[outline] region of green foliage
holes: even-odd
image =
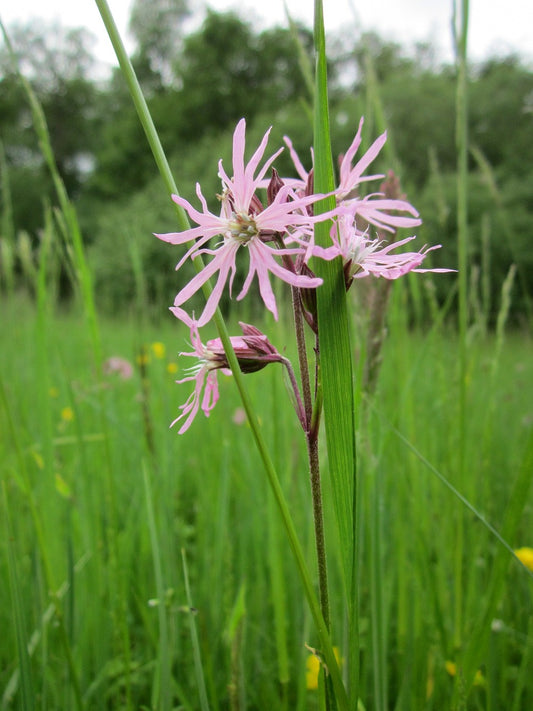
[[[41,708],[74,708],[65,701],[70,684],[41,560],[30,502],[34,496],[61,610],[69,611],[71,641],[86,709],[152,708],[165,663],[170,665],[172,702],[187,709],[199,708],[181,554],[185,547],[200,650],[210,708],[229,708],[230,682],[238,680],[247,709],[315,708],[316,692],[305,690],[305,643],[317,647],[278,517],[269,512],[272,503],[247,427],[232,422],[239,403],[231,380],[220,376],[221,398],[209,420],[199,416],[188,435],[181,437],[167,427],[190,391],[173,383],[185,373],[167,374],[166,367],[186,345],[187,331],[171,318],[157,326],[137,316],[101,321],[103,356],[121,355],[135,366],[130,381],[111,373],[98,385],[91,362],[89,338],[80,312],[49,314],[41,325],[47,335],[42,352],[35,348],[37,324],[33,305],[18,298],[1,304],[8,333],[0,374],[6,396],[0,407],[2,473],[12,514],[13,539],[8,543],[16,557],[19,597],[27,636],[34,689]],[[385,352],[375,404],[368,415],[358,454],[361,476],[361,697],[367,709],[376,708],[372,622],[371,572],[378,547],[388,697],[400,711],[449,708],[453,684],[444,662],[461,663],[460,653],[451,647],[453,542],[459,515],[465,517],[465,640],[483,614],[498,543],[393,433],[390,422],[436,467],[451,478],[455,470],[456,418],[456,338],[445,329],[408,334],[403,317],[403,289],[395,289]],[[459,483],[460,491],[472,491],[471,501],[499,530],[519,472],[532,416],[530,395],[533,379],[529,340],[518,332],[505,337],[500,356],[492,337],[471,342],[467,466],[467,479]],[[466,709],[506,708],[516,700],[515,709],[528,708],[531,697],[530,579],[515,561],[509,560],[500,578],[499,606],[488,637],[476,651],[475,666],[482,669],[484,683],[471,690]],[[311,560],[312,543],[304,445],[276,366],[246,377],[267,438],[275,446],[290,507]],[[17,668],[15,631],[8,585],[0,590],[0,695],[4,693]],[[330,559],[333,626],[342,630],[340,554],[333,545]],[[274,610],[282,606],[288,668],[284,685],[279,683]],[[531,545],[531,492],[510,545]],[[111,450],[115,527],[109,528],[110,509],[105,479],[106,445]],[[269,337],[292,358],[292,336],[283,328],[269,326]],[[143,343],[150,357],[144,386],[135,359]],[[121,644],[117,615],[127,616],[130,640],[128,655]],[[0,542],[0,572],[7,581],[8,540]],[[104,393],[108,445],[104,439],[97,392]],[[152,520],[148,517],[143,459],[150,479]],[[149,345],[155,340],[166,345],[166,358],[158,359]],[[153,428],[154,454],[147,448],[146,412]],[[120,553],[118,571],[110,568],[113,545]],[[8,709],[14,708],[22,687],[15,683]],[[153,567],[158,557],[163,581],[157,583]],[[166,653],[160,646],[162,623],[167,635]],[[327,509],[327,530],[333,535],[332,511]],[[17,435],[19,452],[7,422],[10,416]],[[74,420],[62,416],[64,407],[73,408]],[[343,635],[333,641],[345,656]],[[238,608],[238,628],[228,628]],[[22,465],[28,470],[27,486],[21,478]],[[273,585],[280,574],[284,585]]]

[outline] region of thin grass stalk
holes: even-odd
[[[308,94],[311,99],[314,95],[314,82],[312,66],[307,53],[298,33],[298,27],[289,12],[286,1],[284,0],[284,8],[292,38],[293,38],[297,51],[298,60],[298,64],[300,68]]]
[[[277,516],[272,498],[268,496],[267,509],[269,541],[268,546],[268,555],[272,581],[272,602],[274,609],[274,625],[277,655],[278,678],[281,689],[282,699],[280,711],[288,709],[288,697],[287,692],[290,679],[290,664],[287,640],[287,606],[286,583],[280,533]],[[278,454],[275,464],[280,472],[283,461],[284,444],[283,437],[284,428],[278,414],[280,410],[278,382],[276,373],[272,371],[271,375],[273,438],[273,452]]]
[[[182,548],[181,553],[185,588],[187,604],[189,608],[188,615],[190,632],[193,650],[194,666],[201,711],[209,711],[209,706],[201,658],[201,654],[199,640],[194,617],[195,611],[192,601],[185,550]]]
[[[524,261],[517,249],[515,238],[515,233],[510,225],[506,216],[504,199],[498,186],[498,182],[495,175],[494,170],[490,163],[482,151],[476,146],[471,146],[469,150],[476,162],[480,170],[481,174],[497,212],[498,218],[498,234],[503,234],[507,242],[513,261],[516,265],[518,281],[520,285],[521,293],[530,324],[533,317],[533,300],[527,282],[527,273]],[[490,278],[490,271],[487,271],[487,278]]]
[[[370,495],[370,532],[369,541],[370,553],[371,627],[374,693],[374,711],[387,711],[388,707],[387,692],[387,669],[385,604],[385,579],[382,560],[382,545],[381,501],[382,481],[381,467],[378,467],[374,473]]]
[[[10,511],[5,484],[2,480],[2,490],[6,515],[5,522],[7,549],[9,584],[11,594],[14,626],[16,635],[18,657],[20,674],[21,708],[25,711],[32,711],[35,707],[34,701],[35,699],[30,656],[28,651],[26,626],[24,614],[24,602],[17,569],[17,559],[14,549],[14,536],[12,528]]]
[[[365,108],[365,123],[367,114],[372,118],[377,133],[381,134],[387,131],[387,140],[382,150],[383,157],[385,157],[390,168],[394,169],[395,173],[399,171],[399,162],[396,153],[391,135],[388,129],[388,123],[384,106],[380,93],[379,81],[371,52],[365,47],[364,59],[365,75],[365,91],[366,95]]]
[[[13,206],[7,161],[4,146],[2,141],[0,141],[0,194],[1,204],[0,227],[0,279],[2,275],[5,282],[6,292],[9,296],[13,293],[15,281],[14,261],[13,257],[15,248],[15,225],[13,215]]]
[[[523,711],[524,691],[527,680],[530,676],[533,665],[533,616],[531,616],[528,624],[526,648],[522,660],[514,687],[513,701],[511,711]]]
[[[469,0],[454,0],[454,21],[457,73],[456,104],[457,193],[457,233],[459,300],[458,316],[459,322],[459,352],[458,435],[459,439],[457,451],[458,459],[457,476],[459,481],[465,481],[466,461],[467,400],[467,374],[468,362],[467,358],[468,300],[468,120],[467,88],[468,78],[467,47],[469,8]],[[462,641],[464,524],[463,517],[459,516],[456,531],[454,576],[454,643],[455,649],[460,649]]]
[[[355,429],[352,366],[352,355],[342,260],[339,258],[331,262],[323,261],[314,265],[317,275],[323,278],[323,284],[317,291],[317,304],[320,372],[332,494],[340,542],[342,549],[342,565],[349,630],[350,649],[346,651],[351,709],[356,706],[358,695],[357,685],[359,651],[358,646],[356,577],[356,484]],[[315,37],[316,71],[314,136],[314,190],[326,194],[334,191],[334,177],[330,137],[325,38],[322,1],[315,0]],[[315,243],[322,246],[328,245],[330,225],[325,221],[315,225]],[[335,208],[335,197],[329,196],[315,205],[315,213]]]
[[[289,663],[289,658],[287,646],[287,601],[285,591],[286,580],[284,576],[283,565],[282,547],[278,533],[277,518],[275,514],[272,499],[269,498],[267,504],[267,512],[269,532],[268,557],[271,574],[272,594],[272,602],[274,610],[274,632],[277,654],[277,673],[282,693],[282,709],[287,709],[287,687],[290,680]]]
[[[230,615],[224,635],[227,641],[230,651],[231,662],[230,663],[231,675],[228,687],[231,711],[244,711],[247,707],[244,683],[243,685],[242,652],[246,611],[245,597],[246,595],[246,588],[245,583],[241,583],[237,596]]]
[[[161,711],[169,711],[173,708],[172,699],[171,676],[171,666],[172,660],[169,639],[167,619],[167,614],[161,557],[161,551],[159,545],[154,509],[152,491],[146,464],[143,461],[143,478],[147,511],[147,517],[154,570],[154,574],[158,604],[159,644],[158,684],[159,690],[157,708]]]
[[[218,308],[214,316],[214,321],[224,348],[252,433],[257,448],[262,460],[285,530],[289,543],[321,643],[324,656],[329,669],[339,709],[348,711],[348,701],[336,660],[328,630],[325,624],[313,586],[311,577],[291,515],[257,418],[243,380],[243,376],[229,338],[229,334],[221,312]],[[135,73],[127,54],[106,0],[95,0],[113,46],[159,170],[169,193],[178,194],[177,188]],[[187,229],[189,224],[183,209],[177,210],[180,229]],[[200,256],[193,261],[198,272],[203,268],[203,262]],[[211,291],[211,286],[207,281],[203,290],[207,299]]]
[[[48,295],[46,274],[51,241],[51,233],[53,229],[50,207],[45,210],[45,220],[44,235],[39,256],[39,262],[36,280],[37,310],[37,318],[35,339],[36,343],[36,355],[37,367],[40,373],[39,384],[39,396],[41,403],[41,417],[43,458],[48,480],[51,481],[53,476],[54,460],[53,427],[51,409],[49,405],[50,372],[49,363],[49,350],[48,346],[50,331],[49,324],[50,308]]]

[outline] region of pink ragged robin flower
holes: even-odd
[[[364,171],[368,168],[378,155],[386,141],[386,132],[377,138],[372,145],[363,155],[356,164],[352,166],[353,160],[361,144],[361,136],[364,119],[361,118],[357,133],[346,153],[340,160],[340,168],[339,185],[335,192],[338,205],[348,206],[356,215],[378,228],[392,232],[397,228],[408,228],[420,225],[421,221],[415,208],[408,201],[388,198],[381,193],[373,193],[361,198],[358,193],[359,184],[385,177],[381,174],[364,175]],[[284,139],[300,179],[290,179],[284,178],[284,182],[289,185],[300,194],[305,194],[308,188],[309,176],[302,164],[289,138],[285,136]],[[399,212],[408,213],[411,217],[394,214]]]
[[[330,247],[324,248],[317,246],[313,246],[313,255],[329,261],[340,255],[343,259],[346,285],[348,289],[354,278],[360,278],[371,275],[388,279],[396,279],[411,271],[420,272],[447,272],[455,270],[437,268],[433,269],[419,269],[428,252],[440,248],[441,244],[427,248],[423,248],[418,252],[405,252],[391,255],[392,251],[416,238],[412,236],[384,246],[382,241],[378,239],[373,240],[368,237],[368,233],[360,231],[357,227],[354,213],[356,209],[341,215],[332,227],[331,236],[333,243]]]
[[[211,214],[198,183],[196,189],[203,211],[198,211],[185,199],[174,195],[172,200],[185,209],[197,226],[178,233],[158,234],[159,238],[173,244],[182,244],[197,239],[177,265],[178,270],[186,259],[201,255],[212,255],[212,260],[176,295],[172,312],[190,326],[193,321],[182,307],[212,276],[218,273],[216,284],[197,323],[200,328],[211,319],[216,309],[227,281],[231,292],[236,266],[236,252],[246,246],[249,256],[249,270],[237,299],[244,298],[256,274],[258,279],[261,296],[267,307],[277,319],[277,307],[269,276],[271,274],[296,287],[315,288],[322,283],[321,279],[297,274],[276,260],[305,253],[304,243],[312,236],[314,222],[328,218],[326,213],[315,218],[309,215],[306,207],[321,196],[298,197],[290,185],[285,185],[277,192],[272,202],[265,209],[255,194],[257,188],[264,183],[264,177],[280,150],[269,158],[255,175],[267,145],[270,129],[265,134],[259,146],[246,166],[244,162],[245,140],[245,119],[240,119],[233,136],[233,178],[228,177],[220,160],[219,173],[223,186],[220,215]],[[286,233],[296,246],[289,247],[272,246],[272,236]],[[209,239],[221,234],[222,239],[213,250],[205,246]]]
[[[195,381],[195,388],[184,405],[180,406],[182,413],[172,422],[171,426],[186,418],[179,431],[181,435],[189,428],[200,408],[208,418],[219,398],[217,371],[221,370],[226,376],[231,374],[225,352],[221,340],[217,338],[209,341],[204,345],[200,337],[197,324],[193,321],[190,332],[193,352],[183,352],[179,355],[197,358],[197,363],[186,370],[190,374],[176,383]],[[243,336],[231,337],[230,340],[242,372],[247,373],[255,372],[274,362],[284,362],[285,360],[268,340],[267,336],[251,325],[240,322]]]

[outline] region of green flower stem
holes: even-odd
[[[468,155],[467,56],[467,44],[469,5],[468,0],[456,0],[459,7],[459,17],[454,17],[458,74],[456,100],[456,138],[458,169],[457,192],[457,233],[459,297],[459,398],[458,427],[459,435],[458,458],[458,481],[464,481],[466,462],[467,391],[468,349],[467,339],[468,317],[468,213],[468,188],[467,184],[468,172]],[[458,516],[455,551],[454,595],[455,599],[454,632],[454,648],[460,649],[462,641],[463,573],[464,523],[463,516]],[[454,1],[454,16],[457,9]]]
[[[313,515],[319,586],[319,594],[321,610],[326,626],[329,631],[330,621],[328,583],[326,550],[323,515],[322,493],[318,444],[318,427],[313,416],[314,411],[311,393],[309,367],[307,355],[301,297],[298,289],[292,286],[292,297],[295,329],[305,411],[305,431],[307,447],[313,510]],[[317,355],[318,353],[318,338],[317,340]]]
[[[307,437],[308,454],[313,510],[314,529],[318,571],[319,593],[320,603],[323,617],[326,625],[329,631],[330,625],[330,618],[328,584],[326,549],[324,527],[321,482],[320,474],[318,440],[311,432]]]
[[[295,286],[291,287],[293,311],[296,338],[300,372],[300,376],[306,422],[306,435],[309,431],[311,426],[312,410],[312,399],[311,395],[309,367],[305,339],[305,333],[302,312],[302,306],[300,292]]]
[[[351,708],[356,708],[358,697],[358,665],[359,649],[357,616],[358,604],[356,562],[357,558],[356,523],[356,460],[352,352],[342,259],[338,258],[332,261],[318,260],[313,265],[313,271],[324,280],[317,293],[318,336],[320,340],[319,375],[323,396],[326,439],[332,497],[341,548],[343,580],[347,613],[349,646],[345,654]],[[330,137],[325,38],[322,1],[315,0],[315,30],[316,78],[314,127],[314,191],[329,196],[315,204],[315,214],[335,208],[335,197],[331,194],[335,187]],[[330,224],[325,221],[315,224],[315,243],[326,247],[330,242]]]
[[[313,586],[302,548],[277,475],[244,384],[242,375],[220,309],[216,310],[214,320],[220,337],[242,401],[258,451],[263,461],[268,479],[277,505],[296,564],[329,670],[339,711],[349,711],[348,700],[327,628]],[[169,193],[178,192],[169,166],[136,76],[121,39],[106,0],[95,0],[116,54],[158,167]],[[180,208],[177,213],[181,229],[186,229],[189,225],[185,212]],[[203,260],[199,256],[193,263],[198,271],[203,268]],[[211,292],[211,285],[207,282],[204,289],[204,295],[208,296]]]

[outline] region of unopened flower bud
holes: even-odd
[[[267,205],[270,206],[274,201],[279,191],[283,186],[284,184],[277,171],[275,168],[272,168],[272,176],[267,188]]]
[[[385,180],[380,186],[380,192],[384,194],[387,199],[393,199],[405,201],[407,199],[406,194],[402,192],[399,178],[394,172],[393,170],[389,170]]]
[[[257,372],[270,363],[277,362],[283,362],[283,358],[276,349],[269,341],[266,335],[254,326],[240,322],[243,337],[231,337],[230,340],[242,372],[247,373]],[[217,338],[207,342],[206,349],[213,368],[227,369],[229,366],[221,340]]]

